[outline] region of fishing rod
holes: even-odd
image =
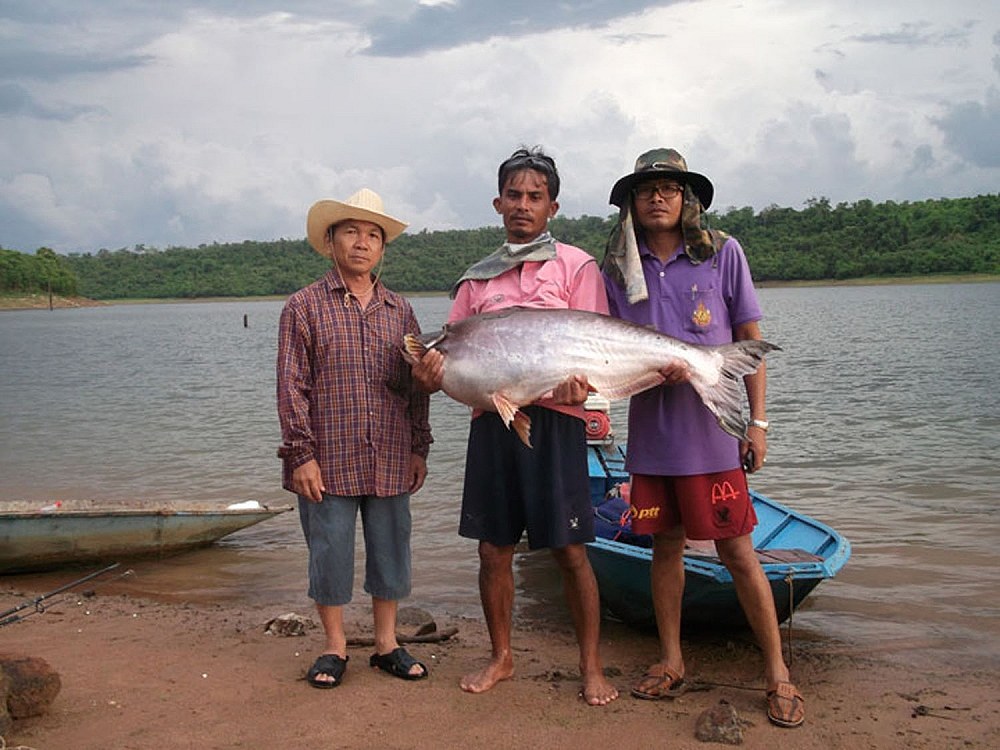
[[[120,564],[116,562],[102,569],[59,587],[52,591],[41,595],[0,613],[0,628],[22,620],[31,615],[45,611],[44,601],[76,587],[119,567]],[[16,614],[30,607],[33,607],[33,611],[25,615]],[[132,571],[126,571],[123,575],[127,575]]]

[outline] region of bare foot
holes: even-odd
[[[581,694],[588,705],[595,706],[601,706],[606,705],[618,698],[619,694],[617,688],[608,681],[601,672],[590,675],[583,676],[583,687]]]
[[[482,693],[487,691],[499,682],[511,678],[513,674],[513,664],[508,660],[491,660],[487,666],[480,671],[464,676],[459,683],[463,691],[473,693]]]

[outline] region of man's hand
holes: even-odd
[[[444,371],[444,357],[438,350],[428,349],[420,360],[411,363],[411,369],[414,380],[419,388],[426,393],[432,393],[441,389]]]
[[[748,474],[754,473],[761,469],[766,461],[767,447],[766,431],[758,427],[752,425],[747,428],[747,434],[750,439],[749,442],[741,442],[740,450],[741,460]]]
[[[413,494],[420,490],[425,480],[427,473],[426,461],[425,458],[416,454],[411,454],[409,465],[409,474],[410,478],[409,493]]]
[[[552,398],[555,403],[567,405],[579,405],[585,402],[589,393],[589,385],[586,376],[582,375],[574,375],[561,383],[552,391]]]
[[[318,503],[322,501],[322,496],[326,489],[323,483],[319,466],[317,460],[313,459],[293,470],[291,482],[292,488],[297,494],[307,498],[311,502]]]

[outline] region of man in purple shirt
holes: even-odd
[[[678,363],[664,367],[665,384],[631,397],[629,412],[627,467],[631,474],[630,501],[633,508],[633,532],[653,535],[652,590],[661,647],[661,657],[632,688],[633,696],[651,699],[675,697],[686,689],[680,634],[684,574],[683,555],[686,538],[713,540],[720,559],[732,574],[741,604],[763,652],[766,665],[768,718],[781,727],[799,726],[804,720],[804,700],[792,683],[783,656],[772,592],[754,551],[751,533],[757,521],[743,471],[758,471],[766,460],[766,373],[764,365],[745,378],[750,410],[749,442],[741,442],[724,432],[688,383],[685,365]],[[611,314],[691,343],[714,345],[759,337],[761,313],[744,253],[736,239],[702,228],[701,213],[710,205],[714,190],[708,178],[688,170],[683,156],[671,149],[655,149],[639,156],[633,172],[622,177],[612,188],[610,202],[621,209],[620,221],[610,239],[603,267]]]
[[[332,267],[321,279],[290,296],[280,316],[277,365],[277,401],[283,441],[278,453],[283,460],[283,488],[298,494],[300,517],[309,552],[309,595],[314,601],[326,635],[325,649],[307,673],[308,683],[317,688],[334,688],[342,682],[348,659],[342,607],[352,599],[356,518],[360,509],[366,549],[365,590],[372,598],[376,645],[369,664],[403,680],[427,677],[428,669],[399,645],[395,633],[398,601],[409,595],[411,583],[410,496],[422,487],[431,437],[428,419],[428,395],[414,387],[410,370],[402,358],[398,344],[406,334],[420,334],[416,318],[407,300],[383,286],[373,271],[381,266],[386,244],[402,233],[406,225],[384,213],[380,196],[364,188],[345,201],[319,201],[308,211],[307,234],[313,249],[332,260]]]

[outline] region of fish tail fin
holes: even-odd
[[[402,352],[404,358],[409,364],[413,364],[421,360],[427,350],[427,346],[418,337],[409,333],[404,335]]]
[[[706,382],[703,378],[693,377],[690,381],[705,405],[715,416],[720,427],[727,433],[744,441],[749,439],[746,432],[748,424],[742,415],[742,407],[745,391],[743,377],[756,371],[769,351],[780,350],[780,347],[765,341],[750,339],[713,347],[713,351],[722,358],[717,381],[713,383]]]

